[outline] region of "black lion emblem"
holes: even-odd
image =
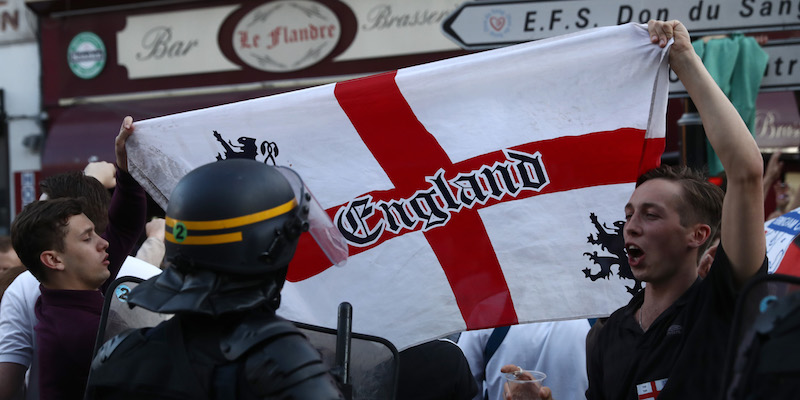
[[[610,253],[614,256],[600,256],[597,251],[590,253],[585,251],[584,256],[588,256],[593,263],[600,266],[600,270],[597,274],[592,274],[592,269],[588,268],[582,269],[586,277],[594,281],[600,278],[604,278],[608,279],[613,273],[611,269],[613,265],[618,265],[618,275],[620,279],[624,278],[634,280],[634,284],[632,287],[626,286],[628,292],[633,295],[642,289],[641,281],[637,280],[633,275],[628,261],[624,243],[623,232],[624,221],[617,221],[613,223],[613,228],[608,227],[605,223],[601,225],[598,221],[597,217],[594,213],[590,213],[590,219],[597,229],[597,237],[591,234],[588,237],[588,243],[601,246],[601,249]]]
[[[240,145],[235,145],[229,141],[224,140],[221,135],[217,131],[213,131],[213,135],[224,148],[224,154],[217,154],[215,158],[219,161],[225,159],[242,158],[255,160],[258,155],[258,150],[256,146],[256,139],[249,137],[240,137],[237,141]],[[261,155],[265,156],[264,163],[270,162],[275,165],[275,158],[278,154],[278,148],[276,143],[265,141],[260,144]],[[234,147],[238,149],[237,151]]]

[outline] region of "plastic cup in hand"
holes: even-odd
[[[507,392],[512,400],[536,400],[540,399],[539,392],[542,386],[542,381],[546,378],[546,374],[539,371],[523,370],[503,374],[506,380]]]

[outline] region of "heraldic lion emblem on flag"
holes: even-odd
[[[258,152],[256,145],[256,139],[251,137],[241,137],[236,141],[240,144],[235,146],[232,142],[223,139],[221,134],[213,130],[213,135],[219,143],[223,146],[224,150],[223,154],[218,153],[215,158],[219,161],[226,159],[243,158],[257,160]],[[263,141],[260,146],[261,155],[265,157],[263,163],[276,165],[275,158],[279,152],[277,144],[273,142]]]
[[[592,233],[588,237],[588,243],[601,246],[601,250],[606,251],[614,256],[608,256],[598,255],[597,251],[590,253],[585,251],[584,255],[589,257],[591,261],[600,266],[600,270],[597,274],[592,274],[592,268],[588,267],[583,270],[585,276],[593,281],[602,278],[610,279],[610,277],[613,273],[611,267],[617,264],[619,278],[630,279],[635,281],[633,286],[626,286],[628,292],[632,295],[636,293],[642,289],[641,282],[634,277],[627,259],[627,255],[625,250],[623,234],[624,221],[614,221],[613,228],[609,228],[605,223],[600,224],[596,215],[591,212],[590,219],[596,228],[597,232],[596,238]]]

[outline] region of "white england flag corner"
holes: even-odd
[[[450,59],[365,78],[138,122],[128,148],[131,172],[164,208],[177,181],[192,168],[221,159],[243,156],[297,170],[349,242],[350,257],[345,267],[333,268],[311,239],[303,237],[290,267],[279,313],[287,319],[335,328],[338,303],[353,304],[353,331],[387,338],[401,349],[458,331],[537,321],[582,318],[605,315],[627,302],[638,285],[632,278],[622,245],[623,208],[640,173],[658,165],[664,144],[668,76],[667,50],[651,44],[645,26],[630,24],[598,29]]]

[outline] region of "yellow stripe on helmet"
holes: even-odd
[[[165,239],[170,242],[183,245],[198,245],[221,244],[237,242],[242,241],[242,232],[235,232],[231,233],[216,235],[194,236],[187,236],[183,241],[177,241],[172,233],[165,233]]]
[[[288,202],[270,209],[255,213],[243,216],[226,219],[209,221],[187,221],[177,220],[168,216],[165,218],[167,227],[173,227],[175,223],[180,222],[189,230],[215,230],[233,228],[267,220],[286,213],[297,207],[297,199],[293,199]]]

